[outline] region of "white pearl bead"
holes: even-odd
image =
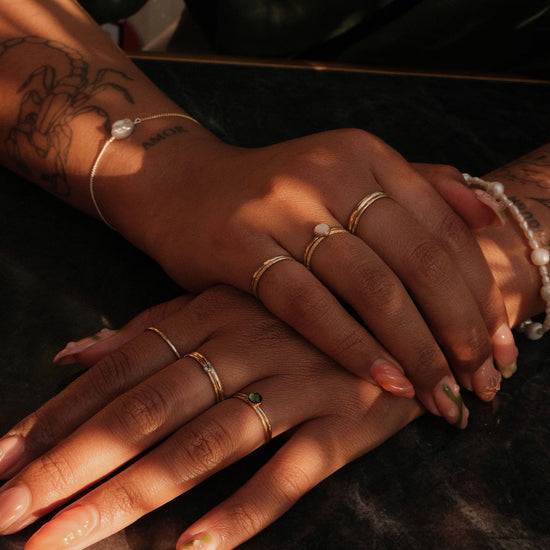
[[[540,339],[543,335],[542,330],[542,324],[537,322],[533,322],[526,327],[525,332],[526,337],[531,340],[536,340]]]
[[[114,122],[111,129],[111,136],[118,140],[125,139],[133,133],[134,129],[134,122],[130,119],[126,118]]]
[[[316,225],[314,229],[314,234],[317,236],[327,236],[330,230],[330,226],[328,224],[324,223],[319,223],[321,224]]]
[[[497,200],[502,198],[504,194],[504,187],[502,183],[496,182],[495,182],[492,189],[493,195]]]
[[[534,265],[540,266],[548,264],[550,261],[550,253],[547,249],[543,248],[536,248],[531,254],[531,260]]]
[[[550,302],[550,284],[545,284],[545,285],[541,287],[540,294],[542,298],[545,302]]]

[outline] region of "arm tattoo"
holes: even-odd
[[[543,149],[539,149],[533,152],[507,164],[501,168],[498,169],[498,173],[504,175],[506,179],[512,180],[523,185],[528,184],[535,185],[538,189],[550,190],[550,152]]]
[[[11,128],[5,141],[5,147],[17,170],[29,178],[34,175],[27,158],[29,154],[38,156],[49,167],[37,177],[50,192],[66,197],[70,196],[70,187],[67,180],[66,169],[67,158],[72,144],[72,133],[71,124],[75,118],[88,113],[95,113],[104,119],[104,125],[108,131],[110,124],[109,116],[103,108],[92,103],[92,99],[103,92],[109,90],[120,92],[129,103],[133,103],[133,99],[129,92],[120,82],[133,80],[123,72],[110,68],[100,68],[95,75],[90,75],[90,67],[80,52],[62,43],[36,36],[29,36],[10,39],[0,43],[0,58],[9,51],[28,46],[59,55],[59,63],[57,68],[50,64],[45,64],[34,69],[20,86],[17,92],[22,95],[16,124]]]

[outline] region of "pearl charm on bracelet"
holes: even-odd
[[[538,267],[542,283],[540,291],[540,295],[546,304],[545,312],[546,316],[543,323],[527,320],[520,324],[519,331],[524,333],[526,337],[532,340],[537,340],[550,330],[550,279],[547,266],[550,262],[550,253],[547,249],[540,246],[528,224],[517,205],[512,202],[505,194],[503,184],[499,182],[490,182],[467,174],[463,174],[466,184],[471,187],[481,188],[491,195],[505,207],[521,228],[532,251],[530,255],[531,262]]]
[[[118,120],[113,123],[111,129],[111,136],[118,140],[126,139],[128,137],[134,132],[135,126],[135,122],[128,118]]]

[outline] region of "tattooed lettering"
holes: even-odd
[[[94,75],[90,75],[90,66],[79,51],[62,43],[37,36],[28,36],[10,39],[0,43],[0,58],[10,51],[26,47],[34,47],[39,55],[48,54],[52,63],[39,66],[31,72],[18,89],[18,93],[23,94],[16,123],[10,130],[5,142],[6,149],[16,168],[23,174],[30,177],[34,174],[29,161],[30,155],[35,155],[41,159],[42,171],[36,179],[42,181],[48,190],[58,195],[67,197],[71,194],[66,172],[66,166],[73,135],[71,125],[76,118],[88,113],[95,113],[103,118],[106,131],[110,126],[109,116],[103,108],[92,103],[92,99],[108,90],[116,90],[130,103],[134,102],[128,90],[121,84],[132,79],[123,72],[112,68],[101,68]],[[54,65],[55,57],[50,56],[52,51],[59,55],[59,62]]]
[[[516,197],[509,197],[512,202],[516,205],[522,214],[527,223],[529,227],[535,234],[540,244],[544,246],[549,246],[550,242],[543,228],[541,223],[537,220],[534,214],[530,211],[525,203],[521,200]],[[546,199],[539,199],[528,197],[532,200],[539,201],[543,201]]]
[[[186,132],[185,128],[181,126],[173,126],[175,127],[170,127],[158,133],[142,143],[143,149],[147,150],[154,146],[160,142],[170,137],[178,135]]]

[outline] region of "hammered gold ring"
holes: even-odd
[[[159,329],[153,326],[149,326],[146,330],[154,333],[158,335],[170,348],[177,358],[178,359],[182,359],[181,355],[175,346],[165,334]]]
[[[225,399],[225,393],[222,386],[220,379],[217,373],[212,364],[208,361],[204,355],[197,351],[195,351],[184,356],[194,359],[201,367],[204,373],[206,373],[213,387],[215,394],[217,403]]]
[[[314,252],[323,240],[333,235],[341,233],[347,233],[346,229],[339,227],[331,227],[325,223],[320,223],[315,226],[314,231],[315,237],[309,244],[306,249],[304,255],[303,263],[307,269],[311,269],[311,260]]]
[[[268,269],[277,263],[281,261],[288,260],[293,260],[292,256],[286,255],[280,255],[269,259],[264,262],[254,273],[252,277],[252,292],[255,297],[259,299],[258,292],[258,286],[261,278]]]
[[[354,235],[358,225],[361,217],[369,207],[373,204],[378,200],[384,198],[391,198],[390,195],[382,191],[376,191],[364,197],[356,206],[352,212],[349,219],[348,224],[348,231]]]
[[[246,403],[251,407],[261,420],[265,435],[265,445],[272,439],[272,426],[265,412],[261,407],[263,400],[261,394],[254,392],[248,393],[238,392],[230,396]]]

